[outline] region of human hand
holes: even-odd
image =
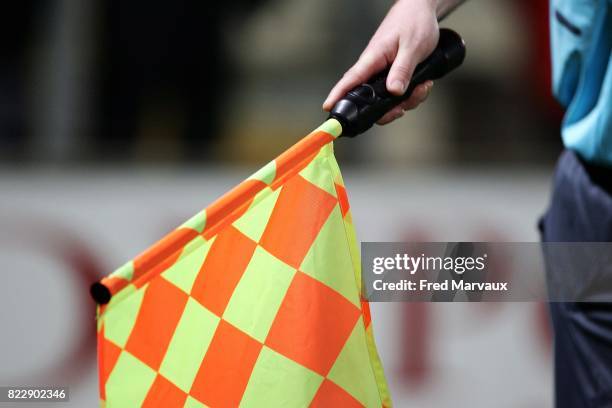
[[[329,111],[333,108],[334,104],[350,90],[366,81],[375,74],[390,66],[386,86],[388,91],[395,95],[401,95],[405,92],[416,65],[427,57],[434,49],[438,41],[439,31],[436,10],[436,0],[398,0],[392,7],[356,63],[349,69],[331,91],[323,105],[324,110]],[[415,108],[426,99],[433,85],[433,81],[428,81],[416,87],[410,98],[395,107],[385,114],[377,123],[383,125],[403,116],[404,112]]]

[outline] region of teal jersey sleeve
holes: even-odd
[[[612,166],[612,11],[612,0],[552,0],[550,10],[551,43],[553,74],[553,90],[556,97],[567,110],[562,125],[562,136],[565,147],[575,151],[584,159],[592,163]]]

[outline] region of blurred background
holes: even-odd
[[[355,61],[392,2],[388,0],[269,0],[224,2],[136,0],[129,1],[25,0],[11,4],[0,17],[0,266],[0,385],[58,384],[71,386],[71,406],[95,406],[98,400],[95,360],[95,307],[88,294],[89,284],[134,256],[320,124],[327,117],[319,108],[331,87]],[[562,113],[550,94],[547,0],[471,0],[441,24],[460,31],[469,46],[464,67],[436,84],[426,104],[390,126],[376,127],[360,138],[337,141],[336,151],[346,182],[359,238],[363,241],[537,241],[536,218],[545,211],[554,162],[561,149],[559,126]],[[552,405],[551,349],[546,307],[538,304],[373,304],[376,336],[397,407],[540,407]]]

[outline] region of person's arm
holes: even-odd
[[[323,105],[324,110],[329,111],[339,99],[354,87],[366,81],[373,75],[390,66],[386,85],[389,92],[398,95],[404,94],[415,67],[429,55],[437,45],[439,33],[438,21],[445,17],[465,0],[398,0],[392,7],[356,63],[349,69],[331,91]],[[387,113],[378,123],[386,124],[402,116],[405,110],[413,109],[426,99],[433,85],[431,80],[416,88],[410,98]]]
[[[438,21],[441,21],[454,11],[454,10],[467,0],[437,0],[437,5],[436,12]]]

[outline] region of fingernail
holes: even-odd
[[[391,88],[399,92],[404,93],[406,89],[406,86],[404,82],[400,80],[395,80],[392,84]]]

